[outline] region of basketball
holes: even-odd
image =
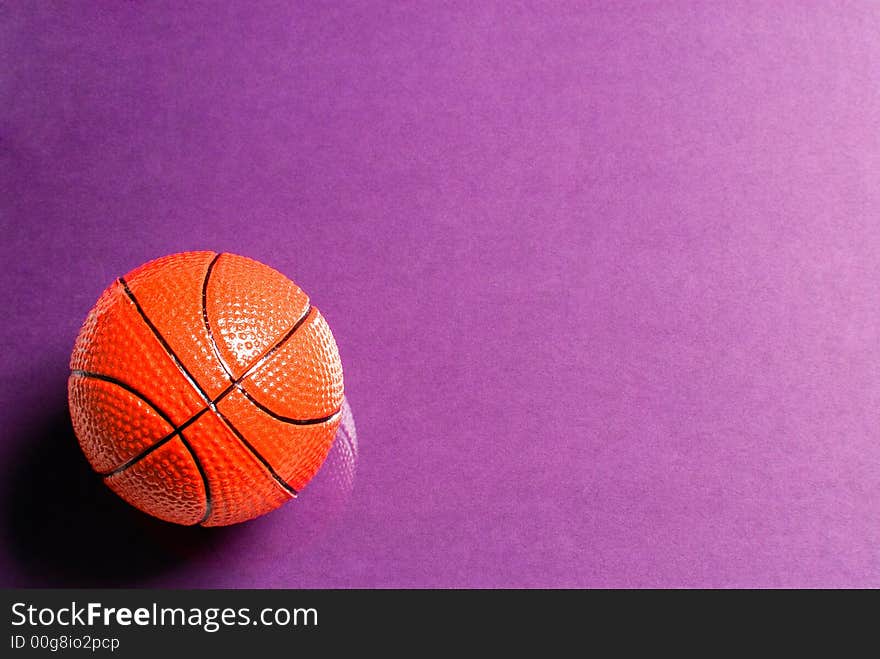
[[[82,325],[71,356],[68,395],[72,424],[81,448],[92,467],[118,496],[142,511],[169,522],[186,525],[221,526],[245,521],[274,510],[297,495],[319,470],[328,453],[340,422],[343,399],[343,374],[338,349],[328,324],[306,294],[283,274],[257,261],[228,253],[188,252],[158,258],[119,278],[104,291]]]

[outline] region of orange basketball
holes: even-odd
[[[185,252],[151,261],[114,282],[102,295],[86,319],[73,349],[68,390],[73,426],[85,456],[112,490],[138,509],[167,521],[188,525],[227,525],[247,520],[273,510],[296,495],[316,473],[326,457],[339,424],[343,393],[343,374],[337,347],[328,325],[300,288],[274,269],[245,257],[207,252]]]

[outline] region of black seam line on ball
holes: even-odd
[[[120,465],[109,471],[98,473],[105,479],[111,476],[121,473],[149,455],[156,450],[170,441],[176,436],[180,436],[182,442],[192,454],[193,460],[199,472],[204,476],[204,471],[187,440],[183,436],[181,431],[191,425],[210,408],[205,407],[178,426],[174,424],[169,415],[153,403],[150,399],[130,385],[114,377],[77,369],[71,371],[71,376],[100,380],[116,385],[132,394],[141,400],[154,410],[164,421],[173,428],[171,432]],[[208,491],[207,480],[205,480],[206,494]]]
[[[201,519],[193,525],[201,525],[205,523],[211,515],[213,508],[213,504],[208,476],[193,447],[185,437],[182,432],[178,433],[182,443],[189,452],[202,480],[205,493],[205,511]]]
[[[210,405],[213,404],[205,392],[185,366],[159,331],[146,314],[138,301],[128,286],[124,278],[120,277],[118,281],[122,285],[127,297],[131,300],[142,319],[162,346],[184,376],[206,402]]]
[[[297,497],[298,491],[287,483],[274,469],[267,459],[259,453],[225,415],[217,409],[212,409],[215,413],[224,424],[253,455],[269,472],[274,479],[289,493],[294,497]]]
[[[120,465],[109,471],[105,472],[100,472],[100,475],[105,478],[121,473],[140,461],[165,444],[172,440],[176,436],[180,435],[181,439],[184,439],[180,432],[191,425],[203,415],[210,408],[205,407],[179,426],[175,428],[172,432],[158,440],[142,451]]]
[[[114,377],[98,373],[78,369],[74,369],[70,372],[72,376],[104,381],[115,385],[125,390],[141,400],[151,408],[176,431],[177,427],[168,414],[159,407],[144,394],[125,382]]]
[[[216,339],[213,333],[208,314],[207,307],[207,291],[211,274],[222,253],[217,253],[208,265],[202,286],[201,295],[201,305],[203,321],[209,341],[215,356],[230,382],[234,382],[235,379],[230,369],[221,355]]]
[[[337,408],[335,411],[324,417],[308,419],[299,419],[288,417],[278,414],[271,409],[260,402],[243,388],[239,386],[240,393],[255,406],[270,416],[282,422],[295,425],[317,425],[329,421],[337,416],[341,413],[341,408]]]
[[[244,372],[233,384],[237,385],[257,370],[293,336],[296,332],[307,320],[311,315],[314,310],[310,302],[300,319],[276,342],[270,350],[269,350]]]

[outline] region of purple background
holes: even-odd
[[[180,3],[113,3],[52,8],[7,2],[0,11],[0,158],[3,328],[0,511],[2,584],[304,587],[401,586],[880,586],[880,38],[880,8],[870,2],[516,4],[285,3],[180,9]],[[339,343],[361,448],[353,494],[338,496],[322,470],[323,489],[251,524],[224,530],[178,529],[131,511],[91,477],[70,433],[65,404],[67,361],[79,324],[110,280],[153,257],[191,248],[232,251],[265,261],[300,283],[328,319]]]

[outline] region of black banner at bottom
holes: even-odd
[[[316,652],[401,648],[414,655],[436,654],[440,647],[466,650],[474,639],[488,641],[493,649],[513,645],[522,650],[526,640],[545,651],[554,646],[584,651],[613,645],[615,651],[640,651],[646,643],[678,648],[689,639],[706,638],[712,628],[734,626],[737,634],[717,633],[712,638],[730,640],[745,632],[751,635],[784,628],[784,611],[802,610],[791,606],[795,593],[754,594],[603,591],[503,590],[154,590],[70,589],[48,590],[2,590],[7,635],[0,643],[1,657],[53,656],[68,657],[223,657],[272,652],[274,657]],[[823,626],[831,622],[830,607],[821,607]],[[802,615],[796,618],[796,628],[802,629],[808,622]],[[737,614],[728,613],[735,597]]]
[[[539,591],[364,590],[36,590],[3,590],[7,634],[0,647],[0,656],[21,657],[50,654],[63,657],[100,656],[114,657],[203,656],[253,653],[256,648],[276,648],[293,655],[309,647],[326,650],[338,647],[349,650],[360,641],[379,638],[398,646],[406,639],[419,638],[422,643],[485,631],[499,625],[509,630],[521,625],[550,631],[571,626],[575,612],[564,606],[548,606],[548,595]]]

